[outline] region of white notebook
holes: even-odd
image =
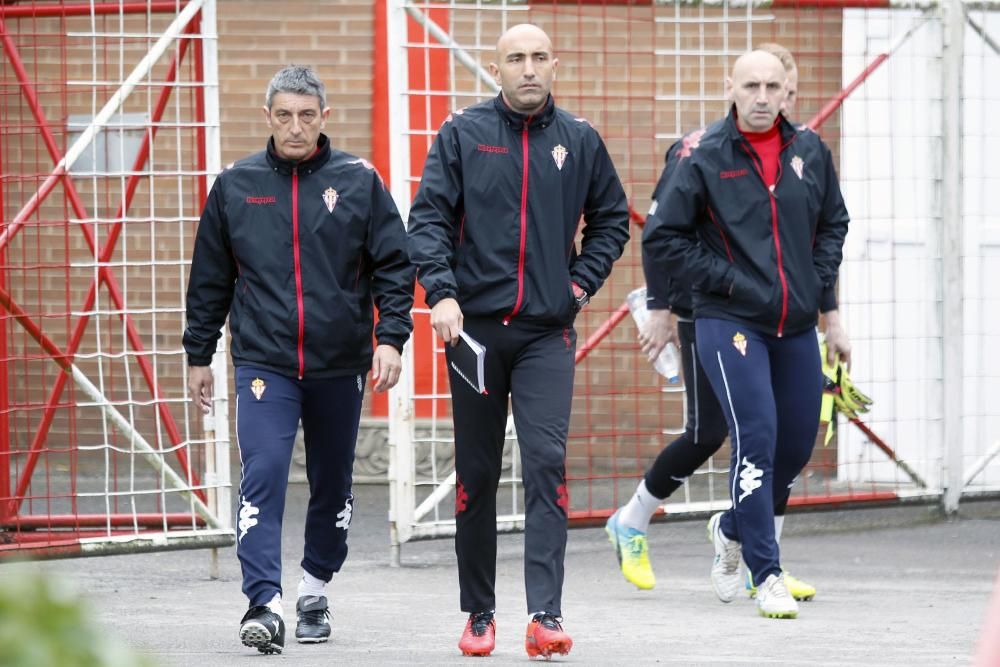
[[[450,363],[451,368],[476,391],[481,394],[486,394],[484,370],[484,360],[486,348],[480,343],[463,331],[461,330],[458,344],[449,351]]]

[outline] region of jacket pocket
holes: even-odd
[[[733,287],[729,298],[730,302],[739,303],[754,306],[763,306],[769,304],[771,295],[771,286],[763,283],[740,269],[735,267]]]

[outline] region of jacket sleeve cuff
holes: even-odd
[[[377,345],[388,345],[393,347],[402,355],[404,345],[407,339],[389,335],[383,335],[377,338]]]
[[[596,291],[589,284],[587,280],[578,275],[571,273],[570,278],[571,284],[574,284],[587,293],[588,296],[593,297]]]
[[[838,303],[836,291],[834,285],[824,285],[821,291],[819,301],[819,308],[821,313],[825,313],[838,308]]]
[[[428,307],[432,308],[439,302],[445,298],[456,298],[457,295],[455,290],[451,288],[441,288],[426,295],[425,301]]]
[[[646,307],[647,305],[647,310],[671,310],[671,304],[654,296],[652,296],[647,298]]]
[[[193,354],[188,354],[188,365],[194,367],[206,367],[211,365],[212,357],[207,355],[207,357]]]

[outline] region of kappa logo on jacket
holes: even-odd
[[[371,162],[363,158],[358,158],[347,163],[349,164],[354,165],[359,165],[370,171],[374,172],[374,173],[383,189],[384,189],[385,185],[380,173]]]
[[[680,161],[691,156],[694,150],[698,148],[701,137],[706,133],[706,128],[702,128],[691,133],[682,139],[682,146],[678,152],[678,160]]]
[[[446,124],[450,122],[454,119],[454,116],[458,116],[464,113],[465,108],[460,108],[448,114],[448,115],[443,122],[442,125]]]
[[[509,148],[504,146],[491,145],[479,143],[477,146],[477,151],[486,153],[491,154],[509,154]]]
[[[269,205],[276,204],[277,202],[276,196],[270,195],[268,196],[247,196],[245,200],[246,203],[252,205]]]

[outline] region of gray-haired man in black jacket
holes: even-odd
[[[288,471],[298,423],[302,419],[310,493],[301,580],[298,587],[296,640],[303,643],[325,642],[331,633],[325,585],[340,568],[347,554],[346,537],[353,509],[352,470],[365,378],[370,368],[375,391],[384,391],[396,384],[401,370],[400,353],[410,333],[415,269],[409,262],[405,229],[393,201],[375,170],[364,160],[335,149],[322,131],[329,114],[323,85],[310,68],[291,66],[276,73],[267,90],[264,114],[272,133],[265,150],[231,164],[215,181],[200,220],[190,272],[184,345],[189,357],[189,392],[207,413],[212,397],[211,358],[224,321],[229,317],[236,378],[237,434],[242,468],[237,549],[250,608],[241,622],[240,640],[264,653],[281,653],[284,639],[281,599],[281,528]],[[379,308],[379,320],[373,331],[378,345],[372,350],[373,305]]]

